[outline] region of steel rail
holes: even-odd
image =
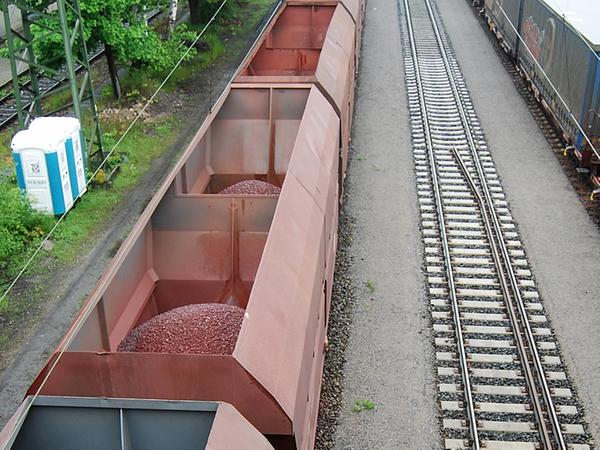
[[[482,210],[484,221],[488,220],[487,213],[491,219],[495,233],[496,241],[494,243],[494,233],[490,234],[490,241],[493,252],[497,254],[496,244],[499,248],[503,264],[498,266],[499,277],[506,283],[505,275],[501,267],[504,267],[508,276],[516,305],[520,315],[520,319],[535,368],[538,381],[540,385],[543,399],[546,405],[546,412],[549,417],[556,444],[560,450],[566,449],[565,443],[557,413],[552,398],[536,343],[521,295],[500,224],[486,180],[483,169],[469,123],[456,83],[441,36],[438,25],[429,0],[424,0],[428,10],[432,25],[452,90],[460,115],[480,182],[483,198],[479,193],[473,180],[455,148],[454,152],[469,183],[478,200],[484,201]],[[505,299],[513,324],[514,332],[519,344],[519,353],[523,353],[522,363],[525,369],[527,382],[541,429],[540,436],[546,448],[554,448],[544,418],[544,409],[539,400],[535,379],[530,367],[526,349],[522,341],[519,324],[519,318],[513,317],[514,308],[509,295]],[[503,291],[509,287],[503,284]]]
[[[528,357],[525,344],[522,335],[518,330],[518,318],[514,306],[510,300],[505,301],[517,344],[517,350],[526,375],[525,378],[538,421],[541,427],[540,436],[546,448],[552,448],[552,443],[545,422],[543,414],[543,409],[537,395],[537,389],[534,382],[534,378],[528,361]],[[502,268],[502,261],[497,242],[493,239],[494,233],[490,224],[490,217],[485,213],[486,207],[485,202],[480,193],[467,167],[457,149],[453,149],[452,151],[473,193],[482,212],[482,216],[486,233],[490,239],[490,246],[495,264],[498,270],[498,275],[502,292],[505,299],[510,299],[510,292],[504,271]]]
[[[39,81],[46,84],[46,87],[40,89],[40,100],[48,94],[54,91],[61,86],[68,79],[66,75],[59,78],[53,78],[42,75],[39,79]],[[10,106],[5,106],[6,117],[0,120],[0,130],[14,120],[18,115],[17,111]],[[91,56],[88,61],[90,64],[96,62],[104,53],[104,49],[103,47]],[[11,92],[0,98],[0,108],[14,98],[14,92]],[[24,107],[29,107],[29,112],[31,112],[34,103],[31,99],[24,102]],[[10,80],[0,86],[1,90],[10,84],[12,81]],[[78,65],[75,70],[78,74],[84,66]],[[29,71],[25,70],[19,77],[23,77],[28,75]],[[23,85],[25,87],[29,85],[30,80]],[[28,93],[29,91],[25,88]]]
[[[452,268],[452,263],[444,218],[443,204],[439,184],[431,135],[429,129],[429,122],[418,58],[408,0],[404,0],[406,20],[410,39],[410,43],[421,107],[424,133],[427,144],[429,162],[438,218],[438,224],[444,256],[448,288],[453,317],[454,326],[462,378],[464,394],[472,445],[473,449],[480,450],[481,446],[480,442],[472,387],[470,378],[459,307]]]

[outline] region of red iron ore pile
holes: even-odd
[[[170,310],[154,317],[137,327],[122,341],[117,350],[123,352],[145,352],[195,354],[230,355],[234,349],[244,316],[244,309],[230,305],[214,303],[187,305]]]
[[[228,187],[219,192],[219,194],[236,195],[278,195],[281,190],[279,187],[269,183],[257,180],[244,180]]]

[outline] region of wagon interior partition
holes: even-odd
[[[335,2],[304,1],[286,5],[267,30],[259,44],[249,56],[235,80],[238,83],[308,83],[316,85],[335,110],[341,122],[340,139],[340,180],[346,172],[353,108],[357,46],[356,35],[356,26],[353,17],[343,3]]]
[[[309,89],[257,88],[236,87],[230,93],[226,101],[194,152],[187,161],[178,177],[177,190],[178,194],[214,194],[235,183],[251,179],[265,181],[280,187],[283,183],[302,116],[309,93]]]
[[[235,448],[242,450],[272,450],[266,439],[261,435],[229,404],[219,402],[165,401],[148,400],[37,396],[27,398],[18,411],[25,419],[19,424],[15,424],[15,431],[11,437],[6,429],[1,433],[13,450],[25,449],[29,450],[81,448],[83,442],[87,450],[154,448],[200,449],[215,450]]]
[[[313,76],[315,73],[327,31],[336,7],[332,5],[288,5],[267,32],[258,50],[241,72],[241,76],[295,76]]]
[[[114,277],[107,286],[98,304],[75,338],[70,349],[78,351],[115,351],[124,338],[137,326],[162,313],[181,306],[202,303],[224,303],[246,307],[270,228],[278,199],[278,195],[228,195],[218,194],[222,189],[242,180],[264,180],[278,186],[283,184],[298,130],[310,89],[258,88],[233,89],[175,178],[154,212],[130,247]]]

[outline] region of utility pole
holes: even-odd
[[[72,108],[82,127],[89,159],[98,165],[104,158],[102,139],[91,76],[88,53],[84,35],[84,28],[78,0],[48,0],[40,5],[24,0],[0,0],[0,9],[3,13],[12,77],[13,94],[18,116],[18,123],[20,130],[26,128],[32,119],[44,115],[43,100],[52,92],[51,88],[58,83],[70,85]],[[38,43],[56,37],[61,40],[64,51],[62,61],[40,61],[34,50]],[[23,30],[17,30],[12,27],[9,14],[9,6],[18,9],[22,18]],[[87,108],[89,120],[84,121],[84,108]],[[32,29],[33,25],[40,31],[33,36]],[[28,68],[20,72],[19,67],[23,63]]]

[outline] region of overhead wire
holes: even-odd
[[[65,352],[67,347],[71,344],[80,327],[74,327],[69,330],[55,352],[56,357],[47,371],[43,379],[33,395],[28,397],[27,401],[24,404],[24,408],[15,424],[6,442],[11,442],[22,425],[26,418],[29,411],[61,359]],[[195,45],[210,25],[216,18],[228,0],[223,0],[219,7],[195,39],[189,46],[186,52],[180,59],[169,73],[153,95],[148,101],[144,107],[138,114],[134,120],[137,121],[143,112],[170,78],[176,69]],[[276,13],[284,0],[280,0],[273,7],[271,14],[264,23],[249,51],[248,55],[252,54],[252,52],[256,47],[260,38]],[[89,302],[85,304],[80,313],[80,318],[85,318],[91,311],[95,304],[94,302]],[[129,126],[102,163],[103,164],[107,161],[110,155],[133,125]],[[238,67],[229,80],[229,84],[238,75],[240,68]],[[218,103],[225,92],[223,92],[217,101]],[[119,254],[114,257],[119,259]]]
[[[228,0],[223,0],[221,4],[207,23],[192,42],[174,66],[134,118],[130,124],[120,137],[92,175],[87,184],[88,186],[94,178],[108,161],[111,156],[148,107],[153,101],[175,71],[185,59],[191,50],[218,16]],[[7,443],[13,439],[15,434],[21,427],[34,401],[39,395],[56,366],[60,360],[67,346],[73,341],[75,331],[67,334],[62,342],[57,354],[53,362],[36,391],[26,404],[25,409],[19,417],[12,430]],[[33,260],[66,216],[66,211],[60,217],[56,223],[40,244],[0,299],[0,302],[3,301],[19,279],[25,272]],[[88,303],[81,312],[82,316],[86,314],[92,308]]]

